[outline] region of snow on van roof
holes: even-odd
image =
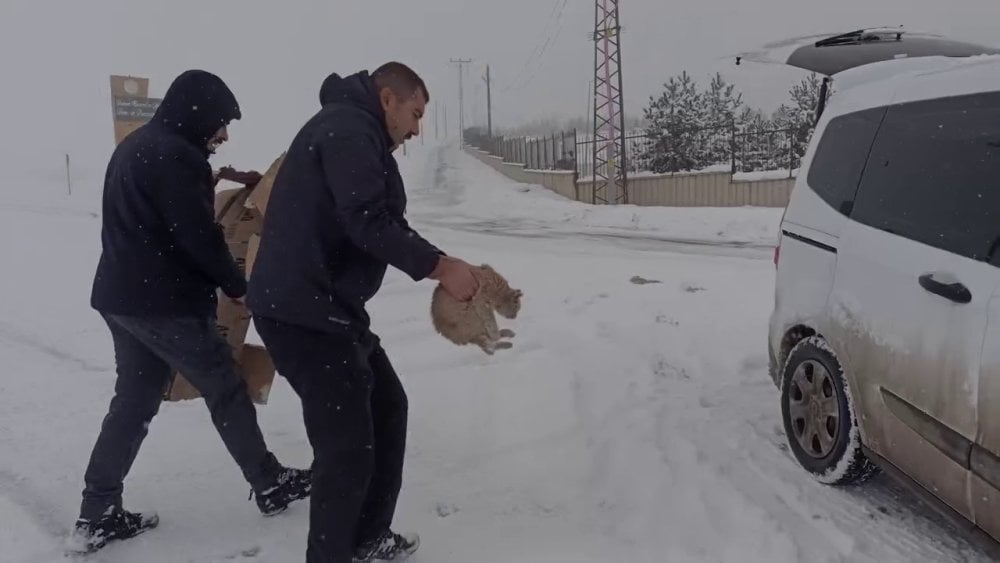
[[[968,57],[954,57],[934,56],[898,59],[867,64],[844,71],[833,76],[832,85],[834,91],[827,110],[832,114],[841,114],[895,102],[901,102],[1000,89],[1000,55],[979,55]],[[920,88],[906,88],[900,87],[915,81],[921,82]],[[944,75],[948,75],[946,79],[936,79]]]

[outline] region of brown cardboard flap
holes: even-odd
[[[259,234],[252,234],[248,243],[245,256],[245,262],[244,266],[247,277],[252,273],[254,261],[259,250],[260,241],[261,239]]]
[[[269,354],[264,347],[249,344],[244,347],[241,359],[241,373],[247,383],[248,390],[254,403],[263,405],[267,404],[275,375],[275,367]]]
[[[247,391],[254,403],[266,406],[274,379],[275,369],[272,361],[266,349],[260,346],[252,345],[244,345],[236,366],[237,371],[246,384]],[[198,399],[201,395],[181,373],[176,373],[165,395],[165,399],[171,402]]]
[[[249,191],[244,188],[232,188],[216,192],[214,199],[214,209],[216,217],[216,221],[222,223],[224,217],[232,207],[240,207],[244,205]]]
[[[248,242],[251,235],[260,233],[263,225],[263,217],[258,210],[252,208],[248,208],[241,205],[238,208],[235,204],[229,211],[220,223],[223,228],[226,241],[231,242],[244,243]]]
[[[219,302],[216,328],[221,336],[225,339],[234,353],[234,359],[238,359],[237,353],[242,349],[251,320],[251,314],[245,306],[231,300],[227,297],[221,295]]]
[[[250,244],[247,242],[229,242],[227,246],[241,273],[246,277],[248,272],[246,266]]]
[[[262,215],[266,214],[267,205],[273,188],[274,182],[282,164],[286,154],[283,152],[272,164],[255,187],[253,191],[248,198],[248,202],[259,211]]]

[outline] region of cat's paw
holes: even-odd
[[[511,342],[505,341],[501,341],[496,343],[494,345],[496,349],[510,349],[514,346]]]
[[[501,329],[499,332],[499,336],[502,338],[512,338],[516,335],[514,331],[507,329]]]

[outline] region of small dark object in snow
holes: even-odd
[[[679,322],[666,316],[666,315],[661,314],[656,316],[655,322],[659,324],[668,324],[675,327],[679,327]]]
[[[435,509],[438,516],[442,518],[445,518],[460,511],[460,510],[457,506],[441,503],[437,503]]]
[[[694,293],[706,291],[705,288],[696,286],[687,285],[683,287],[684,291],[690,293]]]
[[[640,276],[633,276],[630,280],[630,282],[637,285],[654,284],[659,284],[663,282],[656,280],[646,279]]]
[[[813,520],[822,520],[822,516],[817,514],[814,514],[812,517]]]
[[[528,187],[524,187],[519,189],[519,191],[522,193],[526,193],[530,192],[531,189]]]
[[[889,514],[889,510],[885,507],[883,506],[879,506],[878,509],[878,511],[884,514]]]

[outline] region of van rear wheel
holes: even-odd
[[[823,339],[815,336],[802,340],[791,351],[782,372],[781,407],[784,426],[789,445],[798,462],[819,481],[831,485],[845,485],[863,482],[878,472],[877,468],[863,453],[853,401],[842,367],[836,356]]]

